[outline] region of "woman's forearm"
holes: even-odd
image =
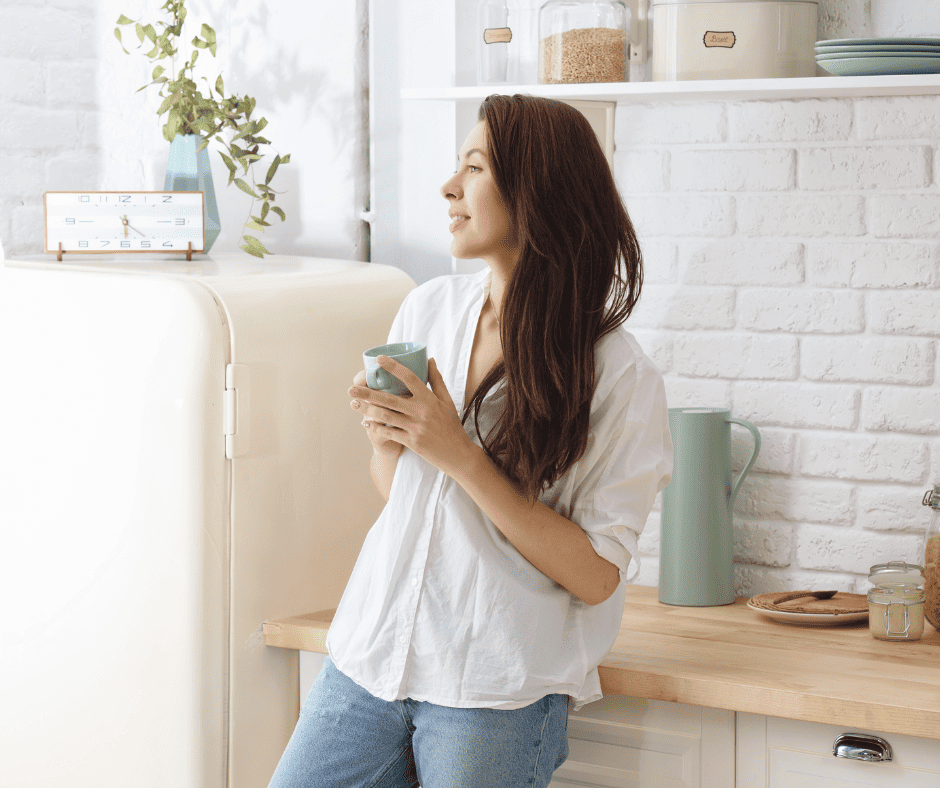
[[[391,488],[401,451],[394,456],[390,456],[375,449],[370,464],[370,470],[373,481],[380,495],[388,502]]]
[[[619,585],[619,569],[612,563],[598,555],[583,529],[570,520],[560,515],[538,500],[532,507],[515,487],[492,462],[480,446],[471,443],[472,448],[454,478],[470,495],[500,531],[531,564],[588,605],[599,604],[611,596]]]

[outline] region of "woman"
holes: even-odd
[[[622,325],[640,296],[643,266],[637,240],[596,137],[583,115],[563,103],[534,97],[493,95],[482,102],[477,123],[458,154],[457,172],[440,189],[450,208],[453,255],[487,262],[483,273],[436,278],[410,291],[391,327],[387,342],[422,341],[429,347],[429,388],[407,368],[381,356],[381,366],[406,383],[413,396],[399,397],[367,389],[361,372],[349,392],[373,444],[372,476],[387,505],[369,533],[328,634],[328,654],[270,786],[416,786],[429,788],[545,786],[567,755],[567,712],[601,698],[597,666],[611,648],[621,622],[629,564],[657,493],[669,483],[673,454],[662,377]]]

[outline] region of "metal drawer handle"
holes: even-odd
[[[887,741],[875,736],[856,733],[846,733],[838,737],[833,744],[833,756],[865,761],[891,761],[893,756],[891,748]]]

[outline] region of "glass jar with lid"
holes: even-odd
[[[907,640],[919,640],[923,634],[924,622],[924,590],[917,585],[903,584],[880,585],[868,591],[869,611],[869,625],[871,633],[875,638],[892,641]]]
[[[628,33],[631,21],[631,14],[625,3],[618,0],[550,0],[541,6],[538,20],[539,54],[539,82],[543,84],[572,83],[627,82],[628,50]]]
[[[479,85],[503,84],[517,82],[519,74],[521,38],[520,33],[520,25],[521,17],[518,3],[514,0],[480,0],[477,13],[477,76]]]
[[[924,567],[925,615],[928,621],[935,629],[940,630],[940,483],[925,493],[921,504],[932,507],[931,518],[926,531],[924,546]]]
[[[920,639],[923,633],[925,600],[923,567],[903,561],[892,561],[882,564],[875,565],[870,568],[869,580],[875,587],[868,592],[870,630],[873,637],[884,640],[895,641]]]

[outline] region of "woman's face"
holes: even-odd
[[[449,201],[452,233],[451,253],[459,259],[483,259],[487,261],[497,261],[508,267],[512,265],[518,255],[515,233],[510,225],[508,212],[499,195],[488,156],[484,121],[480,121],[470,132],[458,156],[457,171],[441,188],[442,195]]]

